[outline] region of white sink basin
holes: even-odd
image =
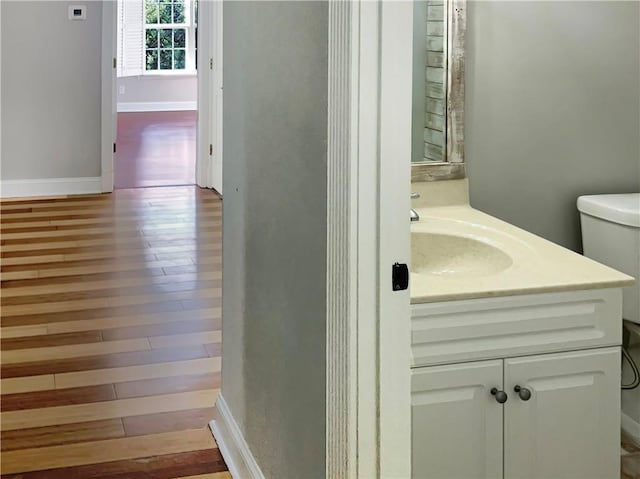
[[[411,264],[410,291],[412,304],[439,302],[466,299],[585,289],[615,285],[627,286],[630,278],[575,253],[465,205],[417,208],[421,221],[411,222]]]
[[[472,237],[449,234],[429,232],[411,232],[411,273],[426,274],[452,277],[459,275],[467,277],[474,276],[486,276],[496,274],[509,268],[513,263],[513,259],[507,254],[493,245]]]

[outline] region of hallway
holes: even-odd
[[[231,478],[206,423],[213,418],[213,406],[220,386],[221,304],[221,200],[212,192],[192,186],[119,190],[112,194],[2,202],[2,342],[2,438],[2,478],[45,479],[135,478],[140,477],[210,479]]]
[[[117,114],[117,150],[114,156],[114,185],[116,189],[162,186],[191,185],[195,184],[197,111],[157,111],[155,112],[130,112]]]

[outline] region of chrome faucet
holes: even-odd
[[[420,219],[419,215],[414,209],[410,209],[410,221],[412,222],[419,221]],[[411,195],[411,199],[415,199],[420,198],[420,194],[412,191]]]

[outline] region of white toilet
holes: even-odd
[[[636,284],[623,289],[623,318],[637,325],[627,328],[640,334],[640,194],[612,194],[606,195],[580,196],[577,203],[580,214],[584,255],[636,278]],[[623,390],[622,395],[622,428],[640,443],[640,387],[632,390]],[[640,366],[640,335],[631,340],[629,353]],[[625,361],[622,378],[628,377],[629,368]]]
[[[584,255],[597,261],[636,278],[640,278],[640,194],[613,194],[605,195],[582,196],[578,198],[577,205],[580,212]],[[640,281],[624,289],[623,298],[623,319],[640,324]]]

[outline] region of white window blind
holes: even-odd
[[[120,39],[118,43],[118,50],[119,58],[117,75],[120,77],[142,75],[144,68],[144,64],[143,60],[144,54],[143,50],[144,46],[144,0],[118,0],[118,31],[121,32]]]

